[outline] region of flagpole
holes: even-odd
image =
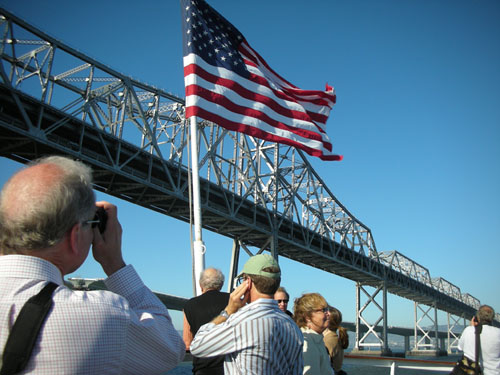
[[[205,254],[206,248],[202,240],[202,229],[200,196],[199,177],[198,136],[197,138],[197,120],[195,116],[191,116],[190,119],[190,137],[191,147],[192,169],[192,183],[193,205],[194,229],[195,236],[193,246],[193,258],[194,288],[196,296],[201,295],[201,289],[199,284],[201,272],[205,269]]]

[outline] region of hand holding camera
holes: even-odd
[[[107,220],[107,214],[104,208],[102,207],[97,207],[97,208],[94,219],[96,222],[93,226],[93,227],[97,226],[99,230],[100,233],[103,234],[106,228]]]
[[[122,256],[121,247],[122,229],[117,217],[117,207],[107,202],[98,202],[95,218],[99,233],[95,230],[92,250],[94,258],[100,264],[104,271],[108,276],[125,266]]]

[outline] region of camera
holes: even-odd
[[[107,214],[104,208],[102,207],[98,207],[95,214],[94,221],[98,221],[96,224],[101,234],[104,233],[106,227],[107,219]]]

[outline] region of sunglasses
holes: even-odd
[[[313,310],[313,312],[317,312],[328,313],[330,311],[328,307],[324,307],[324,308]]]
[[[290,301],[287,299],[279,299],[277,300],[276,300],[278,304],[283,303],[287,303]]]

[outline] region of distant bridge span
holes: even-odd
[[[67,46],[0,8],[0,27],[2,31],[0,77],[0,155],[24,163],[46,154],[66,154],[84,161],[94,167],[95,189],[186,222],[190,219],[189,186],[189,127],[185,124],[183,99],[125,76]],[[240,248],[255,247],[355,281],[360,289],[367,285],[383,291],[385,308],[385,294],[389,292],[459,317],[470,318],[479,306],[479,301],[442,278],[432,278],[427,269],[398,252],[378,253],[370,229],[354,217],[335,197],[308,162],[303,153],[291,147],[267,142],[223,129],[215,124],[203,121],[199,123],[199,143],[203,228],[234,239],[236,256]],[[358,324],[367,324],[362,317],[362,309],[358,306]],[[382,321],[387,328],[386,312],[382,312]],[[387,342],[385,334],[381,341],[383,347]],[[357,337],[361,346],[364,338]]]

